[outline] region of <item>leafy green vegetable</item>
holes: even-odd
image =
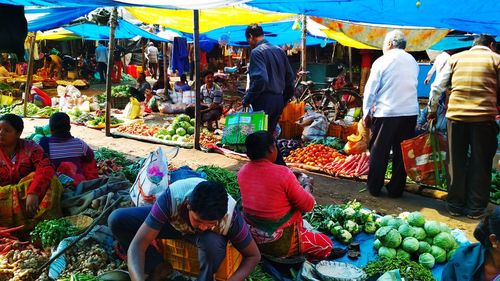
[[[382,258],[391,258],[395,257],[397,253],[395,249],[383,246],[381,247],[380,247],[378,251],[378,255]]]
[[[456,249],[454,249],[450,251],[447,253],[447,261],[449,262],[453,257],[456,251]]]
[[[431,271],[425,267],[415,262],[409,260],[405,258],[397,257],[392,258],[386,258],[379,260],[370,262],[363,268],[366,274],[368,279],[377,278],[384,273],[391,270],[399,269],[402,277],[406,280],[433,281],[435,280],[433,276]],[[406,270],[409,268],[409,271]]]
[[[375,233],[377,229],[376,223],[374,222],[367,222],[364,226],[364,231],[369,234]]]
[[[411,257],[411,255],[406,251],[400,248],[398,249],[397,250],[396,256],[400,258],[408,259],[408,261]]]
[[[273,281],[274,279],[273,277],[263,270],[261,266],[259,264],[245,280],[248,281]]]
[[[424,253],[419,256],[419,263],[424,266],[430,269],[432,269],[433,268],[435,263],[435,259],[432,254],[428,253]]]
[[[438,234],[433,238],[433,245],[437,246],[447,251],[449,251],[453,249],[455,245],[455,240],[453,236],[450,233],[446,232],[442,232]]]
[[[435,221],[426,221],[424,225],[424,229],[428,237],[433,237],[440,233],[441,232],[441,228],[440,223],[439,223]]]
[[[425,231],[422,227],[413,227],[414,231],[414,236],[417,240],[421,241],[425,239],[426,239],[427,235]]]
[[[415,230],[409,225],[405,223],[400,226],[399,225],[398,231],[401,235],[401,236],[405,238],[408,237],[413,237],[415,233]]]
[[[402,243],[402,247],[406,252],[411,253],[418,251],[419,247],[419,242],[416,238],[412,237],[408,237],[404,239]]]
[[[379,250],[381,246],[382,248],[382,243],[379,241],[381,240],[375,239],[374,244],[374,249],[378,250],[378,248]]]
[[[437,263],[442,263],[446,261],[447,255],[445,250],[437,246],[431,246],[431,253]]]
[[[45,220],[37,224],[34,230],[30,234],[32,238],[33,242],[40,242],[44,248],[58,245],[59,242],[65,238],[77,234],[78,228],[70,223],[69,221],[64,218],[59,219],[49,220]]]
[[[240,201],[241,197],[240,190],[237,179],[236,173],[227,170],[227,169],[214,166],[201,166],[195,171],[200,172],[204,172],[207,176],[207,180],[212,181],[218,182],[224,185],[227,191],[236,201]]]
[[[419,254],[426,253],[430,253],[431,251],[431,245],[428,243],[424,241],[419,241],[419,247],[418,252]]]
[[[423,227],[425,224],[425,219],[423,215],[419,212],[413,212],[409,214],[407,219],[408,223],[412,226],[419,227]]]
[[[103,147],[101,147],[94,152],[95,159],[97,162],[107,160],[113,160],[114,158],[116,164],[123,167],[129,165],[134,163],[132,161],[127,159],[124,154],[115,150],[110,149]]]

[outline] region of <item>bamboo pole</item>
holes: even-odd
[[[348,49],[349,65],[349,81],[351,84],[353,80],[352,63],[352,49],[350,46]]]
[[[302,35],[301,42],[302,46],[301,59],[301,70],[305,72],[307,68],[307,51],[306,47],[307,27],[307,17],[308,16],[304,15],[302,17]],[[307,80],[307,76],[303,76],[303,80]]]
[[[165,92],[168,87],[167,82],[168,84],[167,79],[168,75],[167,70],[167,44],[169,43],[165,42],[162,42],[163,56],[163,67],[164,73],[163,71],[164,85]]]
[[[196,94],[195,101],[195,125],[194,148],[200,151],[200,129],[202,125],[201,122],[200,101],[201,103],[200,94],[200,88],[201,84],[200,73],[200,58],[199,25],[199,10],[193,10],[193,15],[194,31],[193,35],[194,37],[194,60],[195,74],[195,96]]]
[[[105,127],[105,133],[107,137],[111,136],[110,128],[111,116],[111,92],[112,80],[111,78],[112,74],[112,70],[114,66],[114,60],[113,58],[115,46],[115,31],[117,24],[117,9],[115,6],[111,15],[109,25],[110,23],[110,32],[108,50],[108,61],[106,79],[106,104]]]
[[[31,88],[33,75],[34,61],[34,51],[36,39],[36,33],[35,31],[31,37],[30,35],[30,46],[29,57],[28,66],[27,79],[23,96],[23,116],[27,118],[27,110],[28,98],[31,93]]]

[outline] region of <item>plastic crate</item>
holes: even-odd
[[[329,124],[328,132],[327,135],[333,137],[341,138],[342,136],[343,128],[341,125],[333,124]]]
[[[172,265],[173,269],[185,274],[192,276],[197,276],[199,272],[198,250],[197,247],[186,241],[182,240],[177,240],[165,239],[159,241],[162,248],[164,258]],[[242,261],[242,256],[229,242],[226,248],[226,256],[219,268],[214,277],[218,281],[225,281],[237,270]]]

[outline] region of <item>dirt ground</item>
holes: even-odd
[[[335,178],[313,173],[308,173],[314,177],[314,195],[319,204],[331,204],[344,203],[350,200],[356,199],[366,207],[382,213],[395,214],[405,211],[420,211],[429,219],[446,223],[452,228],[458,228],[464,231],[470,240],[474,240],[472,233],[478,221],[465,218],[454,218],[449,216],[445,210],[443,201],[429,198],[409,193],[405,193],[403,197],[398,199],[393,199],[386,197],[372,197],[368,192],[363,190],[367,185],[363,182],[359,182]],[[144,157],[161,145],[137,141],[129,139],[106,137],[103,131],[91,129],[81,126],[72,126],[72,135],[82,139],[94,148],[105,147],[117,150],[131,157]],[[215,165],[236,171],[246,162],[228,158],[220,154],[206,153],[192,149],[181,149],[177,156],[170,161],[177,167],[185,165],[195,168],[200,165]],[[40,119],[26,118],[23,137],[30,135],[34,131],[34,127],[48,124],[48,119]],[[167,146],[162,146],[167,152],[174,148]]]

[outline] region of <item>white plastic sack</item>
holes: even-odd
[[[151,152],[144,162],[134,183],[129,192],[133,203],[137,206],[144,206],[153,204],[156,200],[156,196],[168,188],[169,177],[168,164],[168,160],[162,148],[158,147],[156,151]]]
[[[58,85],[57,88],[57,95],[60,97],[64,97],[66,94],[66,87],[61,85]]]
[[[75,99],[81,97],[81,93],[76,87],[72,85],[68,85],[67,87],[66,85],[66,91],[69,96]]]
[[[302,140],[307,141],[312,141],[317,139],[326,137],[328,129],[329,124],[327,118],[323,114],[315,112],[308,112],[301,117],[303,124],[310,124],[305,126],[302,134]]]

